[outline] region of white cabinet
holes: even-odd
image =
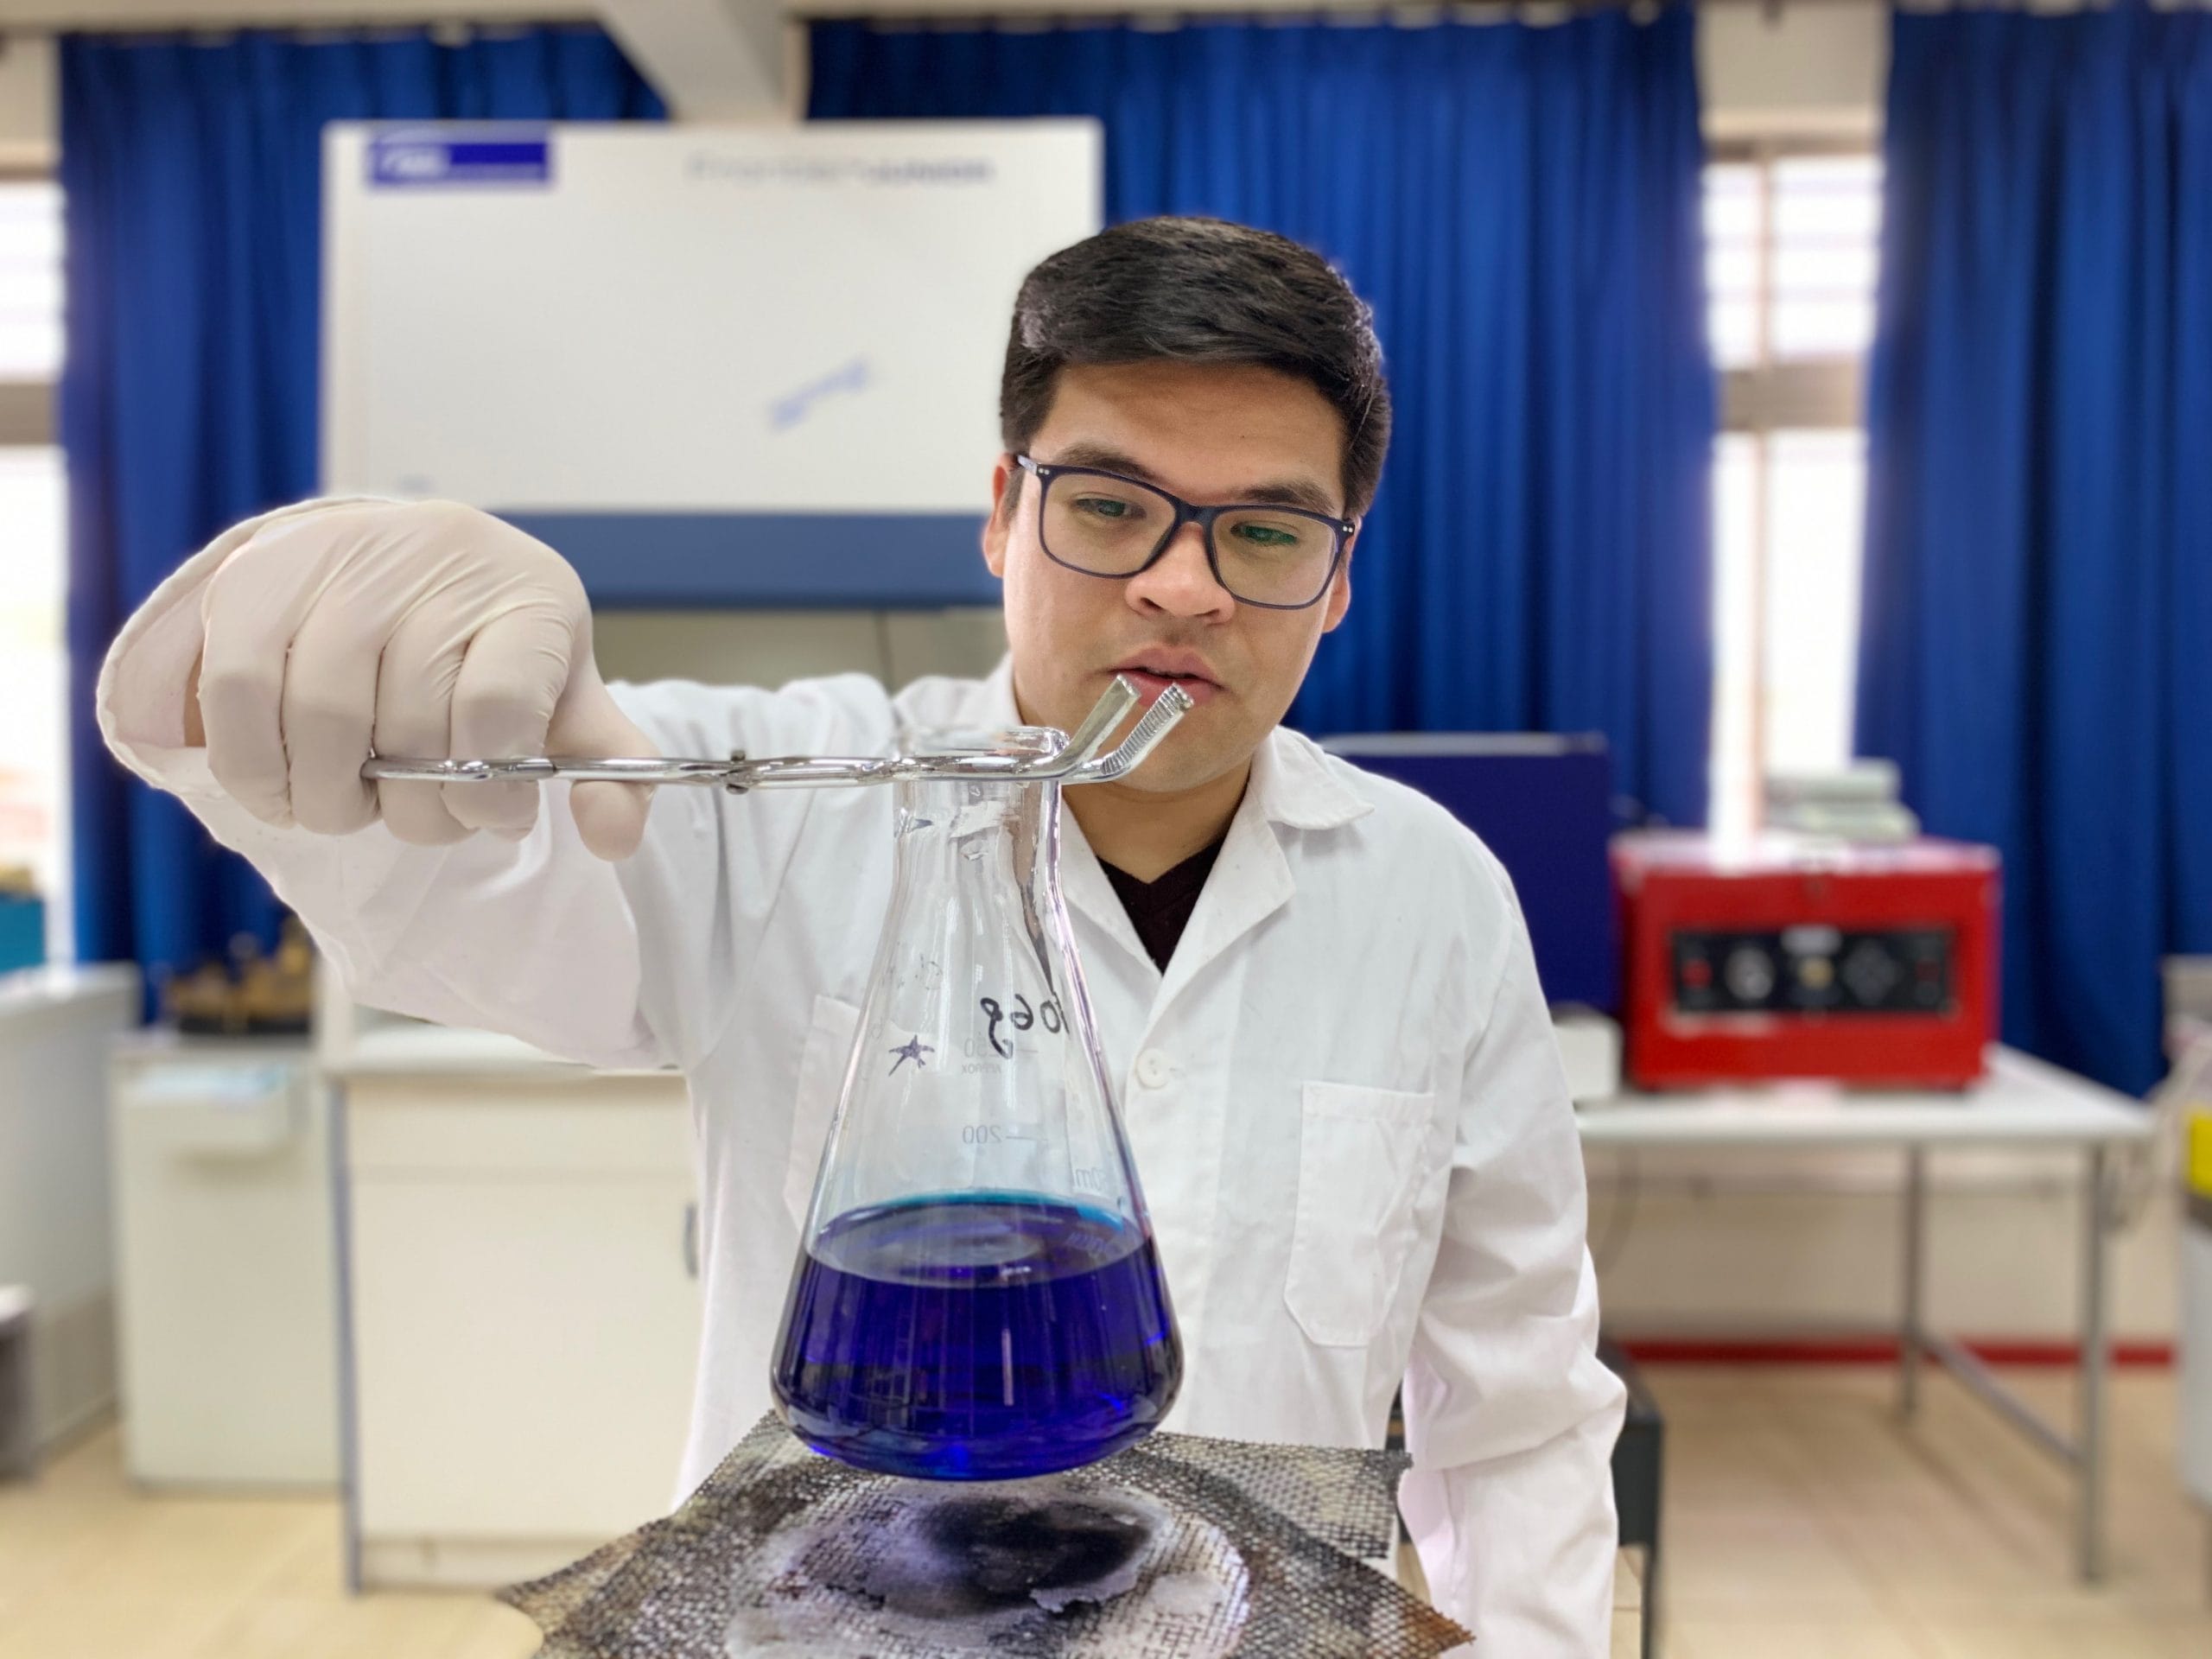
[[[353,1470],[350,1497],[360,1578],[365,1584],[494,1584],[549,1569],[669,1510],[689,1414],[698,1334],[690,1118],[681,1080],[671,1074],[602,1074],[526,1061],[446,1071],[366,1071],[357,1052],[345,1104]]]
[[[333,1237],[327,1090],[303,1043],[143,1034],[118,1046],[111,1068],[125,1462],[133,1478],[149,1483],[334,1486],[340,1476]]]
[[[114,1276],[105,1065],[110,1042],[139,1023],[140,988],[135,968],[100,964],[0,972],[0,1287],[18,1286],[33,1297],[35,1337],[29,1341],[31,1434],[35,1447],[51,1447],[86,1427],[113,1405],[116,1392]]]

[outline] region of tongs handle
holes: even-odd
[[[441,760],[373,756],[360,772],[366,780],[461,783],[572,781],[639,783],[653,785],[711,784],[737,793],[764,786],[803,787],[872,785],[906,779],[968,779],[981,781],[1055,781],[1077,785],[1119,779],[1140,765],[1190,708],[1192,701],[1179,686],[1166,687],[1118,747],[1103,756],[1098,751],[1141,696],[1137,686],[1125,676],[1119,676],[1073,734],[1060,747],[1041,756],[982,753],[941,756],[747,758],[741,753],[725,760],[682,758],[556,756]]]

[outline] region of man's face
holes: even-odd
[[[1174,676],[1197,704],[1128,785],[1159,792],[1193,789],[1242,766],[1289,708],[1323,633],[1338,626],[1350,601],[1349,550],[1321,601],[1300,611],[1242,606],[1213,579],[1199,525],[1184,524],[1161,559],[1130,579],[1098,578],[1054,563],[1039,544],[1039,484],[1003,456],[995,475],[995,511],[983,535],[987,563],[1004,582],[1004,607],[1019,702],[1024,720],[1073,730],[1118,673],[1130,673],[1151,698]],[[1198,505],[1281,499],[1286,486],[1310,492],[1314,507],[1343,517],[1343,426],[1334,409],[1310,382],[1262,366],[1159,363],[1062,368],[1051,410],[1028,450],[1039,463],[1095,467],[1144,480]],[[1007,501],[1014,478],[1021,479],[1017,501]]]

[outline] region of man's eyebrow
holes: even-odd
[[[1298,507],[1333,519],[1340,515],[1333,497],[1322,487],[1306,480],[1288,479],[1249,486],[1226,499],[1239,503],[1280,505]],[[1117,473],[1166,488],[1155,473],[1131,456],[1100,443],[1077,442],[1069,446],[1049,465],[1089,468]]]

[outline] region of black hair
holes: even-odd
[[[1315,386],[1338,412],[1345,432],[1341,483],[1351,517],[1366,512],[1379,482],[1390,429],[1390,399],[1370,308],[1321,255],[1287,238],[1248,226],[1209,218],[1159,217],[1122,223],[1047,257],[1026,276],[1016,300],[1001,384],[1001,437],[1008,452],[1024,454],[1049,413],[1061,366],[1153,361],[1261,365],[1302,378]]]

